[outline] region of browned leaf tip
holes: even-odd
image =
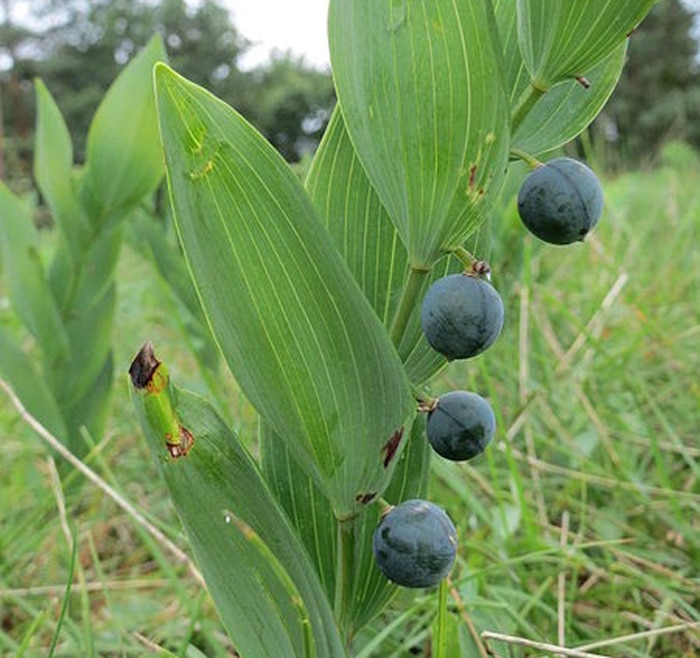
[[[132,362],[129,368],[129,373],[132,383],[136,389],[141,390],[147,387],[156,369],[160,363],[155,356],[152,343],[150,341],[144,344]]]
[[[396,430],[384,445],[381,451],[384,455],[383,465],[386,469],[394,457],[401,441],[404,431],[404,427],[402,426]]]

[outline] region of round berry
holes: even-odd
[[[431,347],[451,360],[473,357],[488,348],[500,334],[503,326],[504,310],[502,299],[494,287],[487,281],[476,276],[464,274],[452,274],[437,280],[429,289],[424,298],[421,309],[421,325],[426,338]]]
[[[439,397],[435,408],[429,412],[427,420],[427,437],[433,449],[441,456],[452,461],[464,461],[469,460],[483,452],[494,436],[496,424],[494,413],[490,404],[478,394],[464,391],[453,391]]]
[[[562,157],[550,161],[534,169],[523,182],[518,195],[518,210],[520,218],[529,231],[542,240],[552,244],[563,245],[582,240],[597,223],[601,215],[603,207],[603,194],[598,178],[592,170],[582,163],[570,158]]]
[[[377,566],[388,579],[401,586],[413,588],[423,588],[435,586],[448,574],[452,567],[456,556],[457,540],[455,527],[449,517],[442,509],[427,501],[415,499],[403,502],[393,508],[382,518],[373,535],[373,549]]]

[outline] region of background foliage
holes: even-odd
[[[468,364],[454,364],[435,386],[436,393],[466,385],[485,389],[496,402],[501,429],[489,458],[475,465],[435,464],[430,493],[471,536],[460,552],[460,568],[472,575],[455,584],[465,613],[478,630],[500,631],[546,641],[556,641],[560,617],[567,646],[575,647],[644,631],[699,622],[700,494],[696,432],[700,393],[697,381],[700,289],[698,157],[681,144],[666,146],[659,168],[603,180],[608,208],[588,248],[572,251],[537,245],[522,233],[512,197],[506,197],[489,237],[482,231],[480,246],[489,257],[511,321],[491,353]],[[69,544],[57,520],[57,506],[64,500],[79,544],[78,562],[60,656],[159,655],[144,637],[178,656],[230,658],[233,653],[211,601],[190,572],[91,484],[63,497],[53,484],[47,452],[3,396],[0,406],[0,431],[5,440],[0,465],[0,545],[1,653],[17,657],[24,641],[30,656],[45,652],[53,632],[69,570]],[[178,385],[192,389],[203,387],[195,358],[182,344],[177,305],[139,252],[127,246],[120,259],[115,361],[123,372],[133,356],[133,346],[149,337],[158,343]],[[116,389],[109,426],[88,464],[140,507],[181,548],[188,546],[134,417],[125,383]],[[422,652],[435,611],[433,599],[407,594],[356,639],[365,656],[402,658]],[[689,625],[686,629],[589,650],[619,658],[688,658],[700,652],[700,632]],[[220,382],[234,428],[249,446],[257,441],[257,423],[231,380]],[[500,656],[531,657],[532,651],[488,643]]]
[[[633,173],[606,180],[607,216],[586,249],[558,253],[524,236],[514,211],[512,186],[507,186],[490,225],[477,236],[478,253],[490,258],[513,321],[488,359],[452,365],[435,387],[436,391],[468,385],[488,392],[498,408],[500,433],[486,460],[475,466],[435,462],[430,495],[449,511],[467,539],[459,552],[461,578],[453,583],[453,608],[477,655],[485,655],[479,638],[468,629],[494,630],[581,647],[610,639],[609,655],[692,656],[700,647],[697,561],[700,549],[697,447],[693,442],[700,394],[696,383],[698,315],[697,245],[700,201],[693,181],[700,172],[697,156],[683,144],[666,145],[654,174]],[[20,424],[13,410],[0,408],[0,424],[9,438],[3,453],[2,522],[0,581],[3,614],[0,647],[10,655],[23,655],[47,646],[54,632],[65,581],[76,579],[58,649],[64,655],[119,655],[163,648],[177,655],[235,655],[206,594],[158,544],[90,487],[80,497],[61,488],[45,451]],[[115,362],[123,372],[137,344],[147,337],[167,346],[165,356],[179,382],[197,389],[200,375],[192,352],[181,348],[180,305],[143,264],[143,245],[125,250],[120,259]],[[114,417],[86,461],[143,507],[165,533],[185,546],[171,508],[161,499],[163,487],[138,436],[123,390],[117,390]],[[425,652],[436,605],[431,598],[408,595],[356,639],[358,656],[403,656]],[[273,69],[299,91],[300,103],[269,97],[268,115],[275,126],[282,122],[276,108],[299,108],[306,145],[310,127],[322,127],[324,110],[306,112],[303,100],[311,88],[292,62],[278,62],[250,77],[261,81]],[[215,385],[244,441],[255,449],[259,437],[248,407],[234,384],[225,379]],[[489,646],[499,655],[530,655],[494,641]],[[45,232],[37,248],[53,252],[56,232]],[[232,84],[246,73],[220,68],[218,77]],[[69,513],[61,529],[54,519],[66,507]],[[624,640],[624,635],[651,630],[651,636]],[[3,306],[2,324],[15,322]],[[130,2],[114,2],[111,10],[135,5]],[[112,46],[112,60],[119,61],[121,51]],[[0,295],[6,295],[7,282],[0,278]],[[276,146],[296,143],[284,136]],[[216,76],[201,81],[212,89]],[[165,39],[177,55],[178,43]],[[60,3],[44,3],[47,12]]]
[[[618,169],[648,163],[655,159],[662,144],[669,139],[682,139],[696,148],[700,147],[700,69],[698,58],[696,10],[678,0],[664,0],[656,5],[630,40],[624,72],[605,110],[595,123],[594,134],[605,156],[607,164]]]
[[[0,74],[0,89],[7,147],[14,148],[14,164],[10,157],[5,169],[31,162],[31,133],[33,106],[30,83],[35,76],[46,79],[63,112],[74,140],[78,161],[82,160],[87,127],[100,98],[125,62],[144,46],[153,33],[161,34],[173,66],[191,80],[203,85],[243,113],[291,162],[314,150],[335,101],[329,73],[310,68],[301,58],[282,53],[254,70],[242,70],[239,63],[248,43],[235,26],[228,11],[216,0],[206,0],[192,7],[183,0],[165,0],[157,4],[146,0],[97,0],[87,3],[77,0],[66,0],[61,2],[32,2],[30,9],[36,18],[29,27],[10,23],[6,10],[4,23],[0,27],[0,50],[9,67]],[[4,0],[10,8],[18,0]]]

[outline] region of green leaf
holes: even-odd
[[[165,479],[167,487],[218,610],[242,657],[273,656],[313,656],[336,658],[345,656],[329,605],[308,557],[285,516],[273,499],[252,459],[210,405],[196,395],[170,387],[164,365],[143,356],[143,349],[130,370],[137,391],[135,403],[152,452]],[[184,438],[179,452],[173,450],[173,435]],[[306,619],[311,633],[305,635]]]
[[[36,80],[35,85],[37,108],[37,120],[35,140],[34,175],[38,186],[52,211],[53,217],[64,235],[74,261],[79,261],[82,250],[87,243],[91,232],[89,222],[79,201],[73,183],[73,150],[70,136],[62,114],[42,80]]]
[[[354,628],[358,629],[368,623],[383,610],[398,590],[377,568],[372,547],[372,537],[381,517],[378,505],[372,505],[367,511],[361,524],[356,524],[353,545],[355,552],[353,559],[355,570],[351,598],[354,603]],[[385,500],[392,504],[415,498],[424,498],[427,492],[429,475],[430,451],[425,432],[425,420],[422,415],[414,422],[408,444],[401,457],[390,486],[385,493]]]
[[[467,627],[461,619],[454,613],[447,612],[442,619],[444,624],[445,656],[463,656],[478,655],[479,648],[474,646],[473,642],[469,636]],[[472,649],[470,652],[467,648]]]
[[[77,254],[72,249],[65,234],[60,232],[56,235],[53,255],[46,274],[49,286],[58,308],[62,315],[66,313],[70,305],[78,272],[75,267]]]
[[[37,371],[32,361],[21,349],[6,328],[0,326],[0,376],[8,382],[29,413],[35,417],[55,436],[63,440],[67,434],[61,413],[53,397],[44,380]]]
[[[389,327],[393,317],[397,300],[408,274],[408,260],[407,253],[383,205],[371,185],[350,141],[340,108],[336,106],[313,161],[305,184],[318,213],[330,236],[375,312],[385,326]]]
[[[511,0],[492,0],[500,46],[503,58],[504,80],[508,99],[511,107],[515,105],[524,88],[529,84],[529,75],[518,46],[517,25],[517,10],[516,3]]]
[[[529,74],[517,43],[517,12],[515,4],[510,0],[494,0],[494,8],[505,61],[506,81],[512,112],[516,113],[520,102],[524,100],[529,105],[512,127],[513,131],[511,147],[536,155],[551,151],[570,141],[583,131],[598,114],[613,91],[623,67],[626,48],[626,40],[585,74],[590,87],[586,88],[575,80],[567,80],[559,83],[541,95],[532,88]]]
[[[386,444],[410,426],[415,406],[400,361],[388,337],[317,218],[313,206],[295,174],[265,140],[232,109],[201,88],[185,80],[164,65],[156,68],[156,87],[167,174],[176,225],[198,292],[211,326],[229,366],[249,400],[285,441],[306,472],[314,476],[340,516],[350,514],[360,508],[355,496],[364,491],[383,491],[391,477],[394,461],[386,458]]]
[[[74,306],[85,308],[95,303],[114,282],[115,272],[121,249],[124,231],[122,225],[115,228],[103,227],[95,239],[84,253],[81,260],[79,273],[74,286],[72,302]]]
[[[497,194],[506,164],[509,143],[507,106],[502,77],[502,62],[490,0],[414,2],[407,0],[331,0],[329,14],[329,37],[331,58],[339,100],[351,140],[372,184],[398,230],[413,267],[429,269],[445,250],[460,244],[479,225],[493,196]]]
[[[336,599],[338,548],[338,523],[332,513],[332,506],[310,477],[304,473],[281,439],[266,422],[261,422],[260,445],[263,473],[275,497],[279,501],[314,562],[329,600]],[[350,635],[381,612],[397,591],[397,587],[387,580],[376,567],[372,547],[372,535],[379,521],[380,511],[377,504],[368,504],[360,517],[352,520],[352,553],[349,562],[352,566],[352,573],[346,577],[347,598],[351,603],[346,622]],[[424,497],[427,490],[429,471],[430,450],[425,434],[425,418],[420,416],[414,423],[408,443],[398,462],[391,482],[384,495],[385,500],[393,504],[409,499]]]
[[[11,303],[18,316],[37,340],[50,362],[59,362],[68,353],[68,340],[63,327],[61,318],[45,275],[37,237],[37,232],[32,222],[32,218],[12,192],[0,180],[0,238],[3,250],[3,260]]]
[[[69,339],[73,366],[69,368],[62,367],[52,374],[55,381],[54,389],[57,393],[57,398],[62,406],[68,407],[86,395],[97,379],[111,350],[113,328],[116,303],[116,289],[113,282],[99,298],[91,300],[92,304],[87,307],[78,304],[66,325],[66,331]]]
[[[161,39],[155,35],[147,45],[123,70],[109,89],[98,108],[89,130],[87,145],[87,170],[96,196],[105,212],[128,208],[154,189],[162,178],[163,173],[162,154],[159,142],[155,102],[152,84],[152,70],[155,63],[164,60],[166,55]]]
[[[316,571],[319,575],[322,586],[329,600],[334,600],[336,580],[337,552],[337,526],[331,503],[309,475],[305,473],[287,447],[284,441],[267,422],[261,419],[259,432],[261,464],[263,475],[273,495],[282,507],[314,563]]]
[[[76,400],[69,406],[62,409],[63,414],[68,430],[66,445],[79,457],[84,456],[90,446],[83,438],[82,432],[87,431],[94,441],[103,435],[110,408],[111,398],[110,394],[113,388],[114,376],[114,356],[111,349],[102,362],[96,375],[92,380],[84,396]],[[66,467],[70,466],[66,463]]]
[[[597,116],[611,95],[619,79],[625,61],[626,43],[625,41],[607,57],[591,69],[586,76],[591,87],[585,88],[575,81],[565,81],[554,86],[541,97],[516,129],[512,139],[512,146],[533,155],[542,154],[553,150],[569,142],[582,132]]]
[[[314,159],[306,183],[307,188],[318,213],[337,249],[343,257],[375,312],[386,327],[390,327],[398,306],[403,287],[409,275],[408,255],[395,227],[370,182],[356,154],[346,130],[341,110],[336,107]],[[446,363],[445,359],[431,348],[425,339],[419,322],[420,308],[418,303],[412,314],[399,348],[407,374],[412,382],[420,384],[433,377]],[[449,271],[457,271],[462,267],[457,259],[442,259],[436,266],[423,284],[423,292],[435,280]]]
[[[653,6],[656,0],[546,0],[517,0],[518,24],[518,39],[522,55],[535,87],[544,91],[563,80],[586,76],[590,70],[621,45]]]

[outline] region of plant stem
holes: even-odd
[[[471,271],[474,264],[478,259],[465,248],[461,245],[456,247],[452,251],[453,255],[457,258],[463,263],[465,267],[465,271]]]
[[[518,128],[545,92],[546,90],[539,87],[531,79],[530,83],[521,96],[516,106],[511,115],[511,133],[514,134]]]
[[[520,149],[512,148],[510,151],[510,155],[514,157],[524,161],[531,169],[535,169],[543,164],[542,162],[533,156],[526,152]]]
[[[392,341],[397,349],[398,349],[406,329],[411,314],[413,310],[424,280],[429,272],[427,269],[411,267],[408,278],[405,284],[400,302],[392,322],[390,334]]]
[[[352,613],[354,598],[352,589],[354,565],[355,524],[358,517],[356,515],[345,519],[338,519],[337,523],[338,529],[338,559],[337,564],[334,607],[336,620],[345,638],[348,648],[352,638]]]
[[[445,577],[440,583],[438,589],[438,605],[437,616],[433,631],[433,658],[447,658],[446,636],[447,610],[447,599],[448,587],[447,580]]]

